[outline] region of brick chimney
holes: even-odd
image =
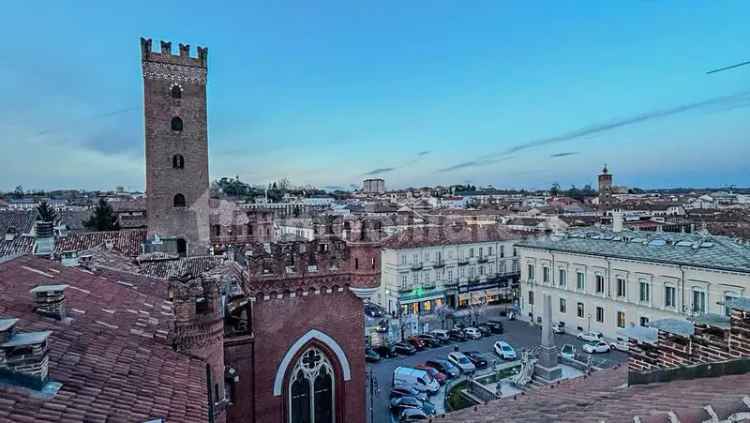
[[[52,317],[58,320],[63,320],[66,316],[64,291],[69,285],[63,284],[45,285],[41,284],[29,291],[34,297],[35,307],[35,311],[39,314],[46,316]]]
[[[8,227],[4,236],[5,241],[12,241],[16,238],[17,234],[17,231],[15,227],[11,226],[12,227]]]
[[[47,384],[49,360],[48,353],[48,338],[51,332],[47,331],[19,333],[14,328],[19,319],[0,319],[0,380],[12,384],[39,390]]]

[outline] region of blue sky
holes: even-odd
[[[0,57],[0,149],[0,188],[113,188],[116,184],[142,190],[144,182],[143,131],[139,36],[209,47],[209,143],[211,177],[239,175],[242,180],[260,184],[283,177],[301,185],[342,186],[357,183],[369,173],[384,177],[389,187],[460,183],[529,188],[591,184],[603,163],[609,163],[618,185],[650,187],[750,185],[747,159],[750,155],[750,66],[711,75],[705,71],[750,59],[750,1],[669,1],[592,2],[576,1],[508,2],[495,1],[353,2],[192,2],[107,2],[61,1],[32,6],[23,1],[4,5],[3,53]]]

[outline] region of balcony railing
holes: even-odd
[[[445,262],[442,260],[440,260],[433,263],[433,268],[441,268],[445,266]]]
[[[486,257],[479,257],[478,259],[478,263],[486,263],[488,262],[488,258]]]
[[[468,265],[469,263],[469,259],[467,258],[462,258],[458,259],[458,264],[459,266]]]
[[[411,269],[415,271],[420,270],[424,267],[423,266],[422,263],[411,264]]]
[[[426,282],[424,283],[423,284],[423,288],[426,289],[435,289],[436,285],[435,282]]]
[[[459,283],[458,280],[455,280],[451,281],[447,281],[442,285],[446,288],[453,288],[457,287]]]

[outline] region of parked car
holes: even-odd
[[[506,342],[502,341],[496,341],[494,344],[494,350],[498,356],[505,360],[514,360],[518,357],[515,351],[511,346],[511,345]]]
[[[475,365],[472,362],[467,356],[460,352],[452,352],[448,354],[448,360],[453,364],[459,368],[463,373],[473,373],[476,369]]]
[[[392,358],[397,356],[397,352],[394,344],[388,345],[387,343],[382,345],[376,346],[372,348],[377,353],[383,358]]]
[[[368,303],[364,305],[364,312],[368,317],[375,318],[379,318],[384,316],[384,314],[382,308],[375,304],[371,303]]]
[[[610,351],[610,346],[607,342],[603,341],[596,341],[596,342],[584,344],[582,348],[584,352],[591,354],[596,353],[606,353]]]
[[[450,339],[449,331],[445,330],[438,329],[436,330],[431,331],[431,335],[442,343],[445,344],[449,343],[451,338]]]
[[[478,328],[473,327],[469,327],[464,329],[464,334],[470,339],[479,339],[483,336],[482,335]]]
[[[414,336],[407,338],[406,341],[407,342],[413,346],[419,351],[424,350],[427,346],[424,341],[416,336]]]
[[[418,398],[422,400],[427,400],[427,394],[408,384],[403,383],[394,386],[391,391],[390,396],[391,399],[398,397],[409,396]]]
[[[399,398],[395,398],[391,400],[391,410],[417,409],[421,409],[427,416],[435,414],[435,406],[428,401],[423,401],[415,397],[405,396]]]
[[[582,332],[578,333],[577,338],[578,338],[584,341],[590,342],[597,341],[601,340],[603,336],[600,332],[593,331],[591,332]]]
[[[477,326],[477,328],[480,332],[482,336],[488,336],[492,334],[492,330],[490,326],[486,324],[481,324]]]
[[[496,334],[500,334],[504,333],[504,328],[502,322],[498,320],[491,320],[486,323],[490,328],[492,332]]]
[[[369,362],[377,362],[381,360],[381,356],[371,348],[367,348],[365,349],[366,361]]]
[[[447,360],[439,359],[435,359],[433,360],[428,360],[425,365],[436,369],[450,378],[454,378],[460,376],[460,371],[457,367]]]
[[[429,394],[434,394],[438,392],[440,388],[439,384],[427,371],[411,367],[398,367],[394,370],[393,377],[393,381],[394,385],[398,385],[407,384],[412,386],[421,391],[426,392]]]
[[[436,338],[431,335],[427,334],[423,334],[416,337],[421,340],[422,340],[426,347],[435,348],[433,347],[438,347],[442,345],[440,341]]]
[[[455,341],[465,341],[467,338],[462,329],[452,329],[448,331],[449,335],[450,338]]]
[[[482,369],[488,367],[488,361],[484,358],[482,356],[479,352],[475,351],[469,351],[464,353],[468,358],[475,366],[478,369]]]
[[[399,422],[407,422],[424,421],[429,419],[429,417],[422,409],[416,408],[408,408],[402,410],[399,416]]]
[[[552,325],[552,332],[555,334],[563,334],[565,333],[564,326],[565,325],[564,322],[560,321]]]
[[[427,372],[431,374],[431,376],[437,380],[439,384],[443,385],[447,381],[448,377],[444,374],[438,370],[433,367],[427,366],[423,364],[415,366],[415,368],[417,368],[422,369],[427,371]]]
[[[399,343],[394,344],[394,349],[398,354],[407,355],[412,355],[416,353],[417,349],[412,345],[408,343],[403,342],[399,342]]]
[[[612,350],[619,350],[624,352],[628,352],[629,349],[628,344],[628,338],[623,336],[618,336],[615,340],[610,343],[610,346]]]
[[[564,344],[561,349],[560,352],[560,356],[564,358],[574,360],[575,358],[576,349],[573,345],[569,344]]]

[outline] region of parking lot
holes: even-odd
[[[452,342],[447,345],[418,352],[411,356],[399,356],[368,365],[368,370],[372,369],[372,373],[380,389],[375,393],[372,423],[387,423],[391,421],[389,406],[390,401],[389,396],[392,383],[394,369],[399,366],[412,366],[421,364],[428,360],[438,358],[445,359],[457,344],[460,351],[477,351],[484,354],[487,359],[499,359],[493,352],[494,341],[503,340],[511,344],[519,353],[521,349],[530,349],[540,344],[541,336],[541,328],[537,326],[531,326],[525,322],[504,320],[503,324],[505,330],[503,334],[495,334],[476,340],[461,342]],[[594,355],[593,364],[598,367],[610,367],[615,364],[625,362],[628,354],[617,351]],[[580,353],[583,342],[572,335],[555,335],[555,341],[558,346],[565,344],[573,344]],[[368,396],[368,420],[370,415],[369,408],[370,404]],[[443,398],[443,394],[436,397]]]

